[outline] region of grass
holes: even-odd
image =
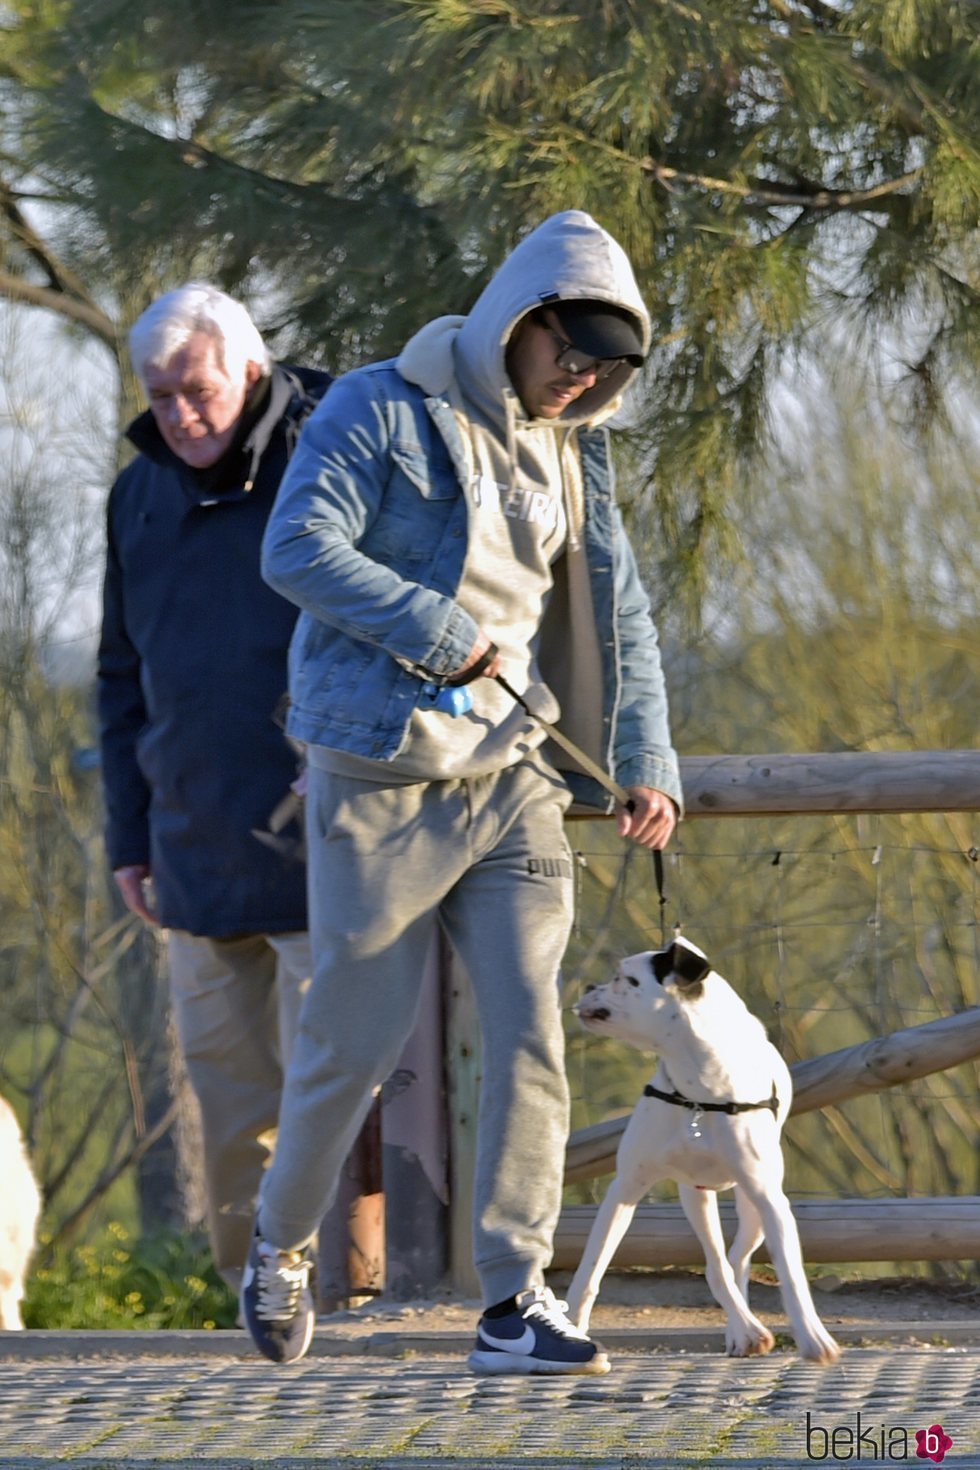
[[[234,1327],[237,1309],[234,1296],[215,1270],[204,1237],[168,1234],[133,1241],[125,1227],[113,1221],[96,1243],[76,1245],[46,1253],[43,1236],[22,1307],[25,1327],[40,1329],[209,1329]]]

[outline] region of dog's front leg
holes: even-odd
[[[728,1259],[718,1211],[717,1196],[715,1191],[679,1184],[679,1196],[683,1209],[702,1246],[705,1256],[707,1285],[726,1315],[726,1351],[733,1356],[761,1355],[769,1352],[774,1345],[774,1338],[765,1326],[751,1312]]]
[[[840,1355],[840,1347],[825,1329],[815,1308],[805,1272],[797,1226],[788,1199],[779,1188],[771,1194],[756,1194],[753,1200],[761,1216],[769,1255],[777,1271],[784,1305],[800,1355],[804,1358],[815,1362],[828,1363],[835,1361]]]
[[[638,1202],[648,1186],[626,1188],[620,1175],[616,1175],[598,1210],[580,1262],[567,1293],[569,1318],[580,1330],[587,1331],[592,1309],[603,1277],[634,1215]]]

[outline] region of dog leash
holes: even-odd
[[[493,676],[498,684],[524,711],[533,720],[589,774],[601,784],[628,811],[632,812],[636,805],[626,789],[609,776],[607,772],[573,741],[555,726],[545,720],[530,707],[525,698],[512,687],[501,673]],[[662,851],[654,849],[652,853],[656,887],[658,895],[661,942],[665,941],[665,914],[666,900]],[[498,650],[491,644],[492,649],[480,662],[480,672],[490,663]]]
[[[625,788],[615,780],[579,746],[554,725],[537,713],[500,672],[491,676],[511,699],[558,745],[570,756],[629,812],[635,811],[635,803]],[[484,674],[500,651],[491,640],[486,649],[460,679],[439,682],[427,674],[423,697],[427,705],[455,717],[468,711],[472,706],[472,698],[467,686]],[[661,943],[665,942],[666,931],[665,918],[666,900],[662,852],[655,848],[652,853],[656,888],[658,894]]]
[[[609,776],[607,772],[574,742],[555,726],[545,720],[530,707],[525,698],[512,687],[501,673],[493,676],[498,684],[523,710],[533,720],[589,774],[595,779],[628,810],[633,811],[635,805],[626,789]]]

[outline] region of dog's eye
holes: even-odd
[[[629,985],[635,988],[638,988],[640,984],[639,980],[632,976],[627,976],[627,978]]]

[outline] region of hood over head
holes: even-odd
[[[550,217],[516,246],[481,293],[468,316],[445,316],[429,322],[408,342],[397,360],[398,372],[429,394],[442,394],[456,377],[466,397],[479,402],[490,418],[498,418],[507,399],[516,400],[505,364],[505,349],[520,319],[545,304],[582,302],[609,303],[629,319],[624,340],[635,351],[634,323],[641,351],[578,398],[558,420],[538,421],[552,427],[601,422],[615,412],[650,347],[650,320],[626,254],[616,240],[584,211],[568,210]],[[570,308],[569,315],[578,314],[580,326],[587,308]],[[574,343],[588,353],[585,340]]]
[[[632,348],[631,358],[569,405],[558,423],[593,423],[613,413],[650,347],[650,321],[629,261],[620,244],[586,212],[571,209],[551,216],[520,242],[494,275],[461,325],[453,347],[457,371],[466,390],[500,400],[511,386],[505,366],[505,349],[520,319],[544,305],[587,301],[606,303],[627,315],[623,342]],[[574,344],[588,351],[584,340]]]

